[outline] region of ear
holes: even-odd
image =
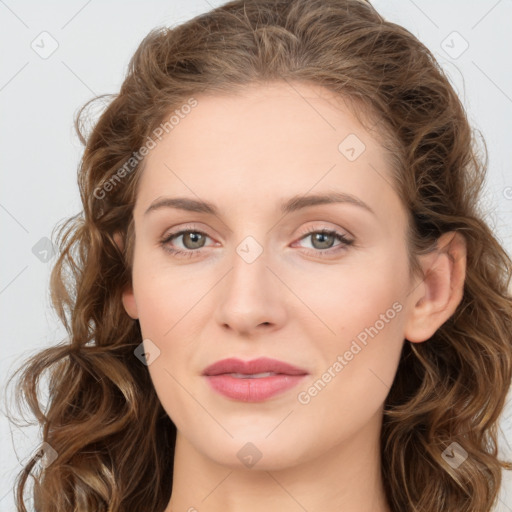
[[[437,240],[437,248],[429,254],[420,256],[420,263],[425,276],[421,281],[414,283],[410,297],[411,309],[405,325],[404,337],[411,342],[423,342],[430,338],[444,322],[452,316],[463,297],[465,275],[466,271],[466,240],[460,233],[453,231],[444,234]]]
[[[129,316],[133,319],[138,319],[138,310],[133,291],[133,287],[131,285],[122,291],[122,302],[125,310]]]
[[[123,290],[122,295],[122,302],[125,310],[129,316],[133,319],[138,319],[138,311],[135,299],[132,285],[129,285]],[[115,232],[113,236],[115,242],[122,253],[124,246],[124,241],[122,236],[120,232]]]

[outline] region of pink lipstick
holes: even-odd
[[[246,402],[259,402],[283,392],[297,385],[309,372],[278,360],[263,357],[249,361],[232,358],[221,360],[205,368],[203,374],[212,388],[217,392],[229,398]]]

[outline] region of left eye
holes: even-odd
[[[310,237],[312,241],[312,245],[314,249],[322,250],[324,251],[332,248],[334,240],[338,240],[341,242],[338,246],[350,245],[353,241],[348,239],[346,236],[336,231],[323,229],[324,230],[311,231],[306,234],[299,240],[303,240]]]

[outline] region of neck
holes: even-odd
[[[293,467],[275,468],[269,461],[265,466],[257,464],[250,469],[243,467],[228,467],[220,465],[195,449],[178,430],[177,434],[174,467],[172,497],[165,512],[185,511],[190,512],[267,512],[274,509],[283,512],[296,512],[300,510],[337,510],[345,512],[391,512],[385,496],[381,475],[380,452],[380,432],[382,417],[381,415],[370,422],[350,439],[311,460],[303,461]]]

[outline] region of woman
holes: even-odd
[[[497,455],[497,427],[511,381],[512,301],[507,292],[512,263],[484,221],[477,202],[485,174],[464,109],[433,55],[408,31],[382,19],[368,2],[352,0],[235,1],[172,29],[153,30],[138,47],[121,90],[101,116],[88,138],[78,177],[84,213],[69,220],[59,233],[61,253],[50,280],[53,302],[70,335],[65,344],[42,351],[24,366],[18,388],[42,424],[46,460],[36,478],[34,500],[37,511],[193,511],[330,510],[386,512],[489,511],[497,501],[502,467],[512,468]],[[38,377],[49,370],[51,403],[43,413],[36,398]],[[25,510],[21,496],[36,459],[18,476],[18,509]]]

